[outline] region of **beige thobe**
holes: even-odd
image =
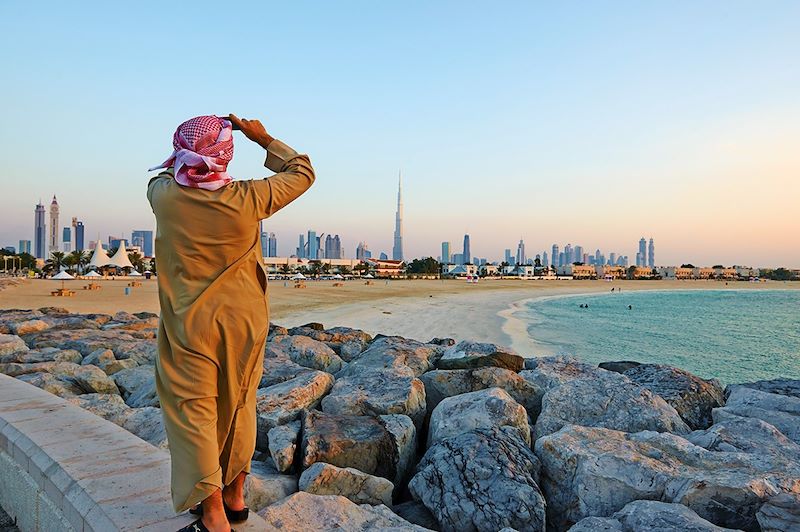
[[[216,490],[228,484],[242,471],[249,472],[256,439],[256,393],[262,372],[264,349],[268,328],[267,278],[261,258],[259,223],[304,193],[314,181],[314,171],[307,156],[298,154],[280,141],[274,140],[268,145],[265,166],[278,174],[266,179],[235,181],[216,191],[183,187],[174,180],[172,167],[150,181],[147,194],[157,221],[155,247],[161,316],[158,334],[158,358],[156,364],[156,385],[168,437],[172,472],[171,492],[175,511],[181,512],[203,500]]]

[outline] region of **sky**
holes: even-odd
[[[280,255],[293,253],[300,232],[340,234],[347,257],[361,240],[375,253],[391,251],[398,172],[403,173],[406,257],[438,255],[445,240],[459,253],[464,233],[470,233],[473,256],[498,260],[522,238],[529,256],[566,243],[630,256],[633,263],[639,237],[655,238],[657,264],[800,266],[800,4],[796,2],[420,2],[28,2],[0,2],[0,102],[0,165],[4,194],[0,195],[0,247],[33,238],[34,205],[59,197],[62,227],[74,215],[85,221],[87,241],[156,226],[145,195],[149,168],[169,156],[174,127],[194,115],[231,113],[261,120],[273,136],[310,155],[318,180],[308,193],[264,223],[278,237]],[[237,135],[230,173],[237,179],[267,178],[262,149]]]

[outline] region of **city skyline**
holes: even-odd
[[[643,234],[659,241],[658,263],[678,262],[800,266],[800,247],[786,245],[786,235],[800,234],[800,218],[793,215],[800,192],[798,69],[800,4],[779,3],[768,9],[738,1],[675,5],[631,4],[610,11],[603,5],[546,5],[516,2],[506,11],[446,2],[424,6],[424,15],[399,5],[340,3],[305,11],[303,26],[271,28],[275,56],[307,67],[291,86],[272,83],[269,70],[252,68],[263,60],[263,17],[292,18],[295,7],[248,5],[218,14],[220,25],[243,29],[232,50],[209,49],[206,61],[225,65],[226,91],[183,92],[180,84],[145,82],[174,77],[174,59],[162,53],[162,43],[144,38],[140,29],[151,23],[151,8],[110,4],[97,8],[53,4],[46,12],[24,3],[4,4],[0,38],[9,52],[2,59],[6,77],[0,95],[9,102],[0,131],[6,155],[3,178],[14,190],[0,198],[0,245],[16,245],[19,239],[32,240],[30,209],[37,199],[58,196],[63,226],[73,212],[86,224],[87,235],[129,233],[131,228],[153,230],[155,224],[145,194],[149,167],[161,160],[177,124],[194,115],[231,112],[262,120],[270,133],[311,158],[318,180],[307,194],[268,221],[267,228],[285,241],[313,226],[344,236],[349,254],[359,239],[388,254],[392,252],[397,168],[403,168],[403,240],[405,257],[439,254],[440,241],[449,240],[460,250],[460,235],[471,234],[473,255],[498,257],[522,237],[528,249],[544,249],[554,242],[592,242],[636,256],[630,245]],[[266,178],[262,150],[235,133],[236,155],[228,171],[236,179]],[[159,14],[202,26],[202,10],[188,11],[172,4],[158,6]],[[120,144],[135,147],[119,157]],[[41,124],[56,134],[42,137]]]

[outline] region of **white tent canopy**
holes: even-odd
[[[116,252],[109,260],[108,265],[115,266],[122,268],[127,268],[125,267],[133,268],[133,266],[129,259],[127,252],[125,248],[124,240],[120,240],[120,244]]]
[[[99,240],[96,242],[96,246],[89,263],[88,267],[93,268],[91,267],[97,268],[109,265],[110,261],[109,258],[103,249],[100,241]]]
[[[84,275],[84,277],[91,278],[97,278],[102,277],[101,275],[94,270],[93,270],[88,273]]]
[[[334,279],[341,280],[345,278],[342,275],[338,274],[337,274],[333,276]]]
[[[65,271],[61,271],[56,275],[51,278],[54,280],[72,280],[75,278],[74,277]]]
[[[129,274],[129,276],[132,276],[136,277],[141,276],[143,275],[134,269]]]
[[[290,278],[293,280],[299,280],[306,279],[306,278],[303,274],[299,273]]]
[[[363,278],[369,279],[373,279],[375,277],[371,274],[366,274],[368,275],[364,275]]]

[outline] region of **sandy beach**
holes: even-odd
[[[579,281],[568,280],[550,281],[485,280],[475,285],[457,280],[375,280],[370,286],[361,281],[349,281],[339,288],[329,281],[308,281],[306,289],[295,289],[291,282],[271,281],[269,286],[271,321],[286,326],[294,326],[312,321],[321,322],[327,327],[344,326],[360,328],[372,333],[394,334],[426,340],[436,337],[466,338],[510,345],[521,353],[532,354],[533,344],[529,339],[524,323],[513,317],[518,306],[533,298],[609,292],[613,288],[627,290],[715,289],[800,289],[800,283],[765,282],[761,283],[706,281]],[[159,312],[156,280],[142,280],[142,287],[130,288],[130,295],[124,295],[128,279],[101,280],[102,289],[93,291],[82,289],[87,281],[69,281],[64,285],[77,293],[72,297],[51,297],[50,292],[61,286],[61,282],[48,280],[30,280],[0,291],[0,308],[32,309],[47,306],[60,306],[74,312],[99,312],[112,314],[121,310]]]

